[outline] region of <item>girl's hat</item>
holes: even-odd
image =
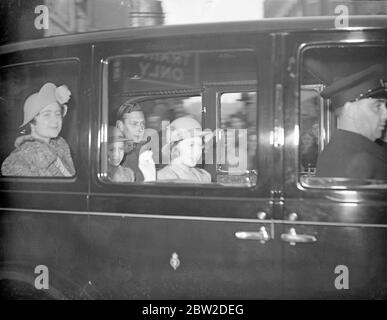
[[[56,103],[64,107],[63,118],[67,112],[67,106],[64,104],[69,101],[71,94],[68,88],[64,85],[57,87],[52,83],[45,83],[38,92],[31,95],[27,98],[24,104],[24,117],[23,124],[19,127],[22,127],[29,123],[42,109],[51,104]]]
[[[197,137],[205,137],[205,143],[207,143],[213,136],[212,132],[202,131],[202,127],[198,121],[188,116],[184,116],[174,120],[166,129],[167,131],[167,143],[162,147],[162,152],[166,152],[171,145],[176,142],[186,139]]]

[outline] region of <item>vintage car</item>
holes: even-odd
[[[331,79],[339,78],[375,64],[387,65],[387,29],[384,17],[350,17],[348,26],[337,28],[336,17],[272,19],[258,21],[136,28],[52,37],[0,46],[0,163],[11,153],[23,118],[23,104],[26,98],[47,82],[67,85],[72,94],[61,135],[69,144],[77,173],[69,178],[8,176],[0,176],[1,227],[0,274],[1,296],[11,298],[68,299],[387,299],[387,181],[315,176],[316,159],[329,141],[336,124],[328,99],[323,99],[319,94]],[[117,108],[126,101],[134,101],[141,105],[146,118],[154,160],[159,171],[165,164],[162,158],[163,131],[172,120],[187,114],[213,133],[212,144],[207,144],[199,166],[211,174],[212,183],[193,183],[185,181],[112,182],[107,175],[107,127],[116,125]],[[229,141],[238,149],[229,147]]]

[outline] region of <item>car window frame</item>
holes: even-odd
[[[168,195],[175,190],[174,197],[182,190],[186,190],[180,194],[193,193],[197,195],[210,196],[246,197],[251,198],[257,197],[257,195],[267,193],[267,176],[261,184],[258,178],[258,182],[254,187],[248,188],[243,188],[219,185],[214,183],[208,184],[187,184],[183,183],[173,184],[166,184],[159,182],[154,183],[150,182],[144,183],[129,183],[121,184],[106,182],[101,179],[100,171],[101,148],[100,144],[101,140],[101,135],[104,131],[103,126],[108,124],[102,122],[102,118],[106,119],[106,113],[108,110],[106,76],[107,71],[106,64],[106,60],[112,57],[167,52],[201,52],[210,51],[214,52],[227,51],[251,51],[254,57],[254,71],[259,86],[259,79],[262,75],[263,64],[258,57],[267,57],[266,51],[258,49],[260,41],[269,41],[270,37],[264,35],[252,38],[252,35],[245,35],[249,40],[254,39],[254,45],[248,42],[246,44],[240,43],[225,47],[224,46],[206,49],[200,46],[194,48],[190,45],[181,49],[182,45],[177,45],[178,50],[175,50],[177,38],[169,39],[168,43],[172,42],[173,46],[151,46],[152,51],[142,50],[124,49],[132,43],[132,41],[126,42],[114,49],[108,48],[102,44],[96,47],[96,56],[93,64],[98,67],[98,75],[96,79],[100,94],[99,99],[99,104],[98,123],[95,128],[98,132],[97,153],[95,158],[97,162],[93,173],[95,185],[91,190],[99,190],[102,192],[114,192],[134,194],[162,194]],[[257,100],[257,114],[259,114],[260,102]],[[163,188],[162,192],[157,192],[161,187]]]
[[[76,183],[79,179],[78,172],[77,168],[75,167],[75,175],[70,177],[55,177],[13,176],[4,176],[0,175],[0,190],[6,190],[8,188],[2,189],[2,182],[6,183],[17,184],[21,183],[34,184],[72,184]],[[81,81],[81,59],[76,56],[57,58],[50,59],[32,60],[22,62],[12,63],[10,64],[0,65],[0,69],[17,67],[24,66],[43,64],[49,64],[71,62],[69,61],[76,62],[77,68],[76,80],[78,87],[80,87]],[[74,155],[72,154],[73,161],[75,166],[79,159],[74,158]],[[78,94],[77,101],[80,101],[80,91]],[[75,146],[76,149],[80,146]],[[77,155],[80,157],[80,154]]]
[[[357,179],[335,178],[330,178],[330,185],[325,187],[320,186],[322,179],[318,177],[307,177],[307,179],[303,178],[300,171],[300,144],[298,143],[296,164],[297,163],[296,171],[297,173],[297,189],[300,191],[320,192],[324,190],[328,192],[360,192],[366,195],[378,191],[385,193],[387,193],[387,180]],[[296,100],[298,113],[297,123],[300,133],[300,122],[301,106],[300,91],[303,86],[301,82],[303,71],[303,58],[305,51],[312,49],[325,48],[362,47],[385,47],[387,50],[387,41],[374,40],[362,41],[351,40],[353,41],[316,41],[299,44],[297,50],[297,74],[296,85],[298,96]],[[328,120],[328,130],[324,130],[328,133],[326,137],[326,144],[328,144],[333,131],[332,124],[334,121],[334,117],[332,113],[325,118]],[[328,110],[331,102],[328,98],[325,103],[325,106]],[[348,185],[346,187],[344,179],[348,181]],[[354,184],[357,180],[360,184],[354,185]],[[306,184],[305,180],[311,181]],[[300,135],[297,140],[300,141]],[[365,181],[362,184],[360,180]],[[384,186],[381,188],[377,186]]]

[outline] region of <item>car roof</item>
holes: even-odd
[[[259,20],[249,21],[225,22],[176,25],[167,25],[119,29],[89,32],[56,36],[18,42],[7,44],[0,46],[0,53],[5,53],[35,48],[81,44],[90,44],[109,41],[160,38],[164,37],[206,35],[213,34],[254,33],[270,33],[287,32],[335,30],[335,22],[338,16],[326,16],[324,17],[302,17],[280,18],[267,18]],[[352,16],[348,18],[349,27],[339,29],[342,30],[387,29],[387,15],[378,15],[372,16],[368,15],[366,16]]]

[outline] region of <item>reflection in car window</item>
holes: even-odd
[[[238,182],[243,184],[245,180],[252,184],[256,183],[256,169],[257,157],[256,153],[257,147],[256,116],[256,92],[228,92],[221,95],[220,104],[220,120],[222,132],[224,140],[226,159],[222,162],[218,161],[218,171],[219,173],[218,180],[225,182],[230,181]],[[228,151],[228,145],[232,147]]]
[[[387,116],[387,110],[385,105],[387,96],[386,82],[387,76],[385,72],[387,64],[385,57],[387,53],[387,48],[383,46],[367,46],[350,45],[343,47],[329,47],[309,48],[304,52],[303,61],[303,69],[300,98],[300,120],[299,163],[301,175],[308,175],[308,179],[301,180],[306,186],[337,188],[342,189],[346,182],[348,187],[369,188],[379,188],[387,178],[387,149],[383,140]],[[318,155],[316,160],[316,150]]]
[[[322,102],[319,93],[319,87],[313,87],[305,88],[301,89],[300,102],[301,100],[300,109],[300,152],[299,156],[300,160],[300,171],[309,174],[315,174],[318,154],[320,149],[322,139],[321,134],[325,132],[323,128],[321,130],[321,118]]]
[[[124,159],[121,165],[131,168],[135,173],[135,182],[155,182],[181,180],[192,182],[203,173],[206,177],[198,181],[248,187],[256,184],[256,175],[252,180],[249,174],[256,171],[256,99],[255,92],[243,92],[239,89],[234,92],[214,92],[212,98],[207,96],[205,102],[203,93],[206,87],[214,83],[256,83],[255,52],[247,50],[236,50],[193,52],[169,52],[111,57],[106,61],[104,83],[106,95],[105,115],[104,124],[110,126],[116,126],[127,140]],[[188,133],[194,141],[200,139],[201,156],[195,156],[195,161],[185,173],[164,175],[170,168],[171,161],[183,161],[181,145],[185,145]],[[107,176],[106,148],[102,142],[101,166],[102,176]],[[151,152],[151,161],[144,166],[140,160],[143,152]],[[139,128],[133,119],[142,116],[144,120],[143,133]],[[221,157],[221,153],[216,151],[220,145],[224,145],[225,161]],[[171,141],[175,134],[180,136],[180,140]],[[197,153],[197,149],[192,147],[188,153]],[[229,139],[222,139],[227,130],[229,135]],[[152,165],[156,172],[156,176],[152,177]],[[165,176],[165,179],[156,179],[160,171],[159,177]],[[125,116],[121,113],[126,107]],[[220,101],[215,98],[219,93]],[[222,179],[226,176],[234,179]],[[183,121],[186,127],[180,126]],[[186,163],[190,162],[185,158]]]

